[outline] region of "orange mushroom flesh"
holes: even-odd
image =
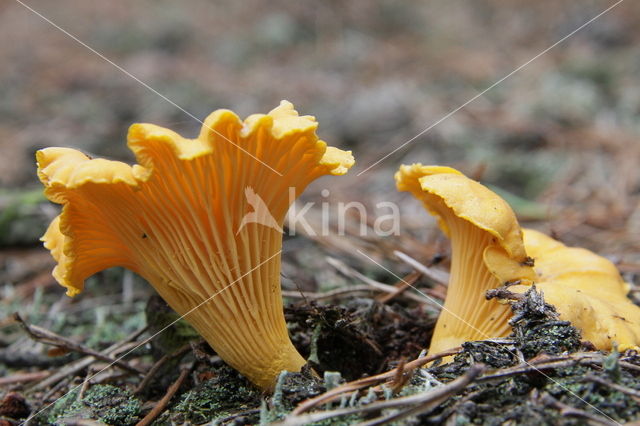
[[[53,275],[71,297],[82,291],[85,279],[99,271],[114,266],[126,267],[147,279],[170,306],[189,321],[225,361],[263,389],[271,389],[281,370],[299,371],[305,361],[290,342],[283,313],[280,285],[281,228],[290,203],[289,188],[298,196],[310,182],[323,175],[343,175],[354,163],[351,153],[328,146],[316,136],[317,123],[312,116],[299,116],[290,103],[285,101],[267,115],[255,114],[242,121],[230,110],[217,110],[207,118],[198,137],[187,140],[171,130],[150,124],[133,124],[129,130],[128,145],[139,163],[133,166],[120,162],[89,158],[79,151],[66,148],[47,148],[37,152],[38,174],[49,200],[62,205],[62,212],[50,225],[42,240],[57,262]],[[247,199],[250,195],[266,207],[278,226],[271,226],[262,220],[242,221],[256,204]]]
[[[485,295],[486,291],[500,286],[507,282],[531,283],[536,277],[523,246],[522,234],[514,213],[508,204],[489,189],[452,168],[416,164],[409,166],[402,166],[395,176],[398,190],[408,191],[422,202],[426,209],[437,218],[440,228],[451,239],[451,271],[446,298],[435,328],[429,352],[436,353],[459,345],[464,342],[508,335],[510,331],[508,320],[511,315],[510,306],[494,300],[487,301]]]

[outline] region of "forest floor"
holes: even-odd
[[[17,312],[4,318],[1,357],[3,368],[0,419],[8,426],[29,419],[29,424],[156,424],[248,424],[280,422],[287,424],[350,424],[357,422],[411,424],[619,424],[640,418],[640,357],[634,350],[624,353],[595,351],[568,322],[559,321],[554,309],[535,290],[514,302],[513,309],[518,321],[513,324],[513,334],[507,338],[465,343],[461,348],[425,357],[425,351],[438,313],[419,304],[404,285],[383,292],[373,279],[320,292],[285,291],[291,302],[284,310],[294,344],[310,363],[301,373],[282,373],[272,395],[263,394],[224,363],[183,319],[149,342],[149,338],[179,317],[157,296],[151,295],[140,280],[124,270],[111,270],[89,281],[87,290],[92,297],[72,301],[55,290],[57,285],[43,272],[16,288],[8,309]],[[351,279],[358,274],[342,263],[340,274]],[[119,282],[123,288],[119,294],[101,290],[114,287],[111,281]],[[422,278],[414,272],[403,279],[416,285]],[[437,284],[426,282],[422,290],[437,288]],[[441,365],[440,357],[456,355]],[[112,359],[123,357],[115,366]]]
[[[59,209],[45,200],[35,174],[34,151],[45,146],[72,146],[98,156],[132,162],[124,141],[127,127],[134,122],[152,122],[192,136],[200,125],[16,3],[0,4],[0,37],[12,41],[0,45],[0,53],[7,68],[0,81],[0,425],[31,424],[247,424],[281,422],[288,424],[574,424],[615,424],[640,420],[640,356],[635,352],[597,352],[533,292],[513,305],[520,319],[507,339],[468,343],[447,353],[449,364],[425,357],[439,308],[402,283],[403,279],[440,303],[445,297],[449,259],[449,243],[417,201],[396,191],[392,176],[402,162],[454,166],[499,192],[513,207],[522,225],[539,229],[572,246],[586,247],[612,260],[631,287],[630,298],[640,304],[640,84],[640,7],[626,1],[444,121],[437,121],[608,7],[605,1],[565,2],[467,2],[463,8],[442,0],[420,6],[386,1],[323,2],[313,13],[301,3],[294,7],[254,0],[245,8],[232,1],[220,2],[212,15],[210,1],[194,1],[189,10],[165,1],[63,2],[55,8],[34,0],[34,7],[197,116],[203,117],[216,108],[231,108],[242,116],[274,108],[282,97],[293,101],[300,113],[317,115],[320,135],[332,145],[353,151],[358,163],[347,176],[324,178],[307,189],[300,201],[316,203],[307,217],[314,230],[323,228],[322,203],[335,215],[337,202],[361,202],[368,210],[364,233],[356,216],[348,218],[344,236],[332,216],[327,233],[285,235],[281,281],[291,337],[314,371],[282,375],[273,395],[264,395],[227,367],[183,320],[148,342],[148,338],[177,318],[142,279],[123,269],[109,269],[90,278],[82,295],[70,299],[50,275],[55,263],[38,240]],[[388,211],[376,208],[384,200],[401,206],[400,235],[377,236],[372,225]],[[439,124],[375,167],[368,167],[433,124]],[[403,254],[437,272],[435,277],[419,273]]]

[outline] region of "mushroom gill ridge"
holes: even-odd
[[[437,218],[439,226],[451,241],[451,272],[446,298],[435,328],[429,351],[434,353],[457,346],[466,341],[507,335],[510,329],[508,322],[511,312],[510,307],[495,300],[487,301],[485,297],[486,291],[498,287],[507,281],[532,282],[535,278],[535,273],[527,263],[527,257],[522,241],[522,235],[514,213],[507,203],[484,186],[468,178],[454,168],[415,164],[408,166],[401,166],[395,177],[399,191],[407,191],[423,203],[424,207]]]
[[[511,310],[508,304],[485,299],[486,290],[506,284],[515,284],[508,288],[514,292],[524,293],[535,283],[548,302],[556,307],[561,320],[570,321],[582,334],[582,338],[591,342],[599,349],[609,350],[616,344],[620,350],[640,348],[640,308],[628,299],[629,284],[625,283],[615,266],[605,258],[582,248],[569,247],[537,231],[520,228],[514,213],[504,200],[487,188],[450,167],[414,165],[402,166],[395,176],[398,190],[411,192],[438,221],[440,227],[451,240],[451,271],[448,290],[442,312],[437,322],[430,348],[431,354],[457,346],[465,341],[501,337],[508,334]]]
[[[121,162],[89,158],[80,152],[69,148],[47,148],[37,152],[38,174],[49,200],[62,205],[62,212],[51,224],[43,237],[43,242],[57,262],[53,276],[72,296],[82,291],[85,279],[98,271],[114,266],[126,267],[146,278],[169,305],[193,325],[224,360],[262,388],[270,388],[281,370],[298,371],[305,362],[290,342],[283,315],[280,285],[281,228],[293,194],[297,197],[309,183],[322,175],[343,175],[354,163],[351,153],[328,146],[316,136],[317,123],[312,116],[299,116],[290,103],[284,101],[268,114],[255,114],[242,121],[231,111],[219,109],[206,118],[198,138],[187,139],[170,130],[150,124],[133,124],[129,130],[128,145],[135,155],[138,164],[131,166]],[[258,205],[267,208],[263,215],[250,216]],[[263,221],[265,213],[272,221]]]

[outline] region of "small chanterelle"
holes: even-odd
[[[509,289],[523,294],[533,284],[542,291],[547,302],[555,306],[561,319],[569,321],[581,331],[582,339],[593,343],[597,348],[607,350],[616,344],[620,350],[640,347],[640,309],[626,297],[630,286],[624,282],[615,266],[608,260],[585,249],[569,247],[537,231],[521,229],[513,211],[505,201],[489,189],[451,167],[414,165],[402,166],[395,176],[398,189],[412,193],[438,221],[439,226],[451,241],[451,272],[447,295],[435,329],[429,351],[435,353],[457,346],[466,341],[507,336],[510,331],[511,308],[508,304],[484,298],[486,291],[508,283],[519,283]]]
[[[53,275],[71,297],[82,291],[85,279],[99,271],[114,266],[126,267],[147,279],[170,306],[189,321],[225,361],[263,389],[271,388],[281,370],[298,371],[306,362],[291,343],[284,318],[280,285],[281,228],[290,203],[289,194],[291,187],[298,196],[310,182],[323,175],[342,175],[355,163],[351,153],[328,146],[316,136],[317,121],[312,116],[299,116],[291,103],[284,101],[268,114],[255,114],[242,121],[230,110],[217,110],[206,119],[198,138],[187,139],[170,130],[151,124],[133,124],[128,131],[128,147],[134,152],[138,164],[131,166],[121,162],[90,158],[75,149],[51,147],[37,152],[38,174],[49,200],[62,205],[62,212],[50,225],[42,240],[57,262]],[[268,210],[270,223],[245,218],[255,208],[257,198]]]

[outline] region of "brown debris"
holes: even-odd
[[[26,400],[20,393],[14,392],[8,392],[3,398],[0,402],[0,416],[4,416],[9,417],[15,419],[19,419],[26,418],[32,412]]]

